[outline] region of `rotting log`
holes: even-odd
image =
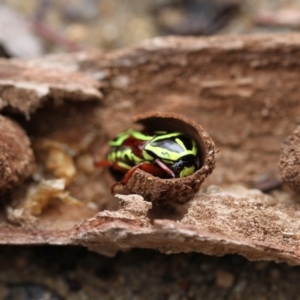
[[[285,188],[266,194],[252,188],[258,182],[268,178],[278,178],[277,166],[282,142],[294,129],[300,114],[299,93],[300,34],[283,35],[245,36],[201,38],[158,38],[145,42],[137,47],[104,54],[95,52],[46,57],[38,60],[22,61],[0,60],[0,102],[3,112],[19,122],[32,140],[45,139],[68,146],[78,174],[66,190],[85,203],[85,207],[73,207],[53,200],[39,217],[18,219],[13,208],[24,200],[29,181],[25,182],[10,196],[9,203],[4,206],[0,221],[0,240],[2,244],[63,244],[84,245],[91,249],[107,255],[113,255],[116,251],[139,247],[156,249],[168,253],[196,251],[214,255],[237,253],[253,260],[271,260],[293,264],[300,264],[299,212],[300,208],[299,197]],[[216,156],[216,168],[205,182],[202,190],[185,206],[175,207],[151,208],[151,204],[136,196],[122,196],[119,209],[117,200],[108,193],[112,180],[105,171],[88,168],[89,156],[102,156],[108,139],[132,125],[132,116],[152,110],[179,113],[202,125],[214,141],[220,151]]]

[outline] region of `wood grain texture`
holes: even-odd
[[[117,251],[136,247],[156,249],[166,253],[195,251],[215,255],[237,253],[253,260],[266,260],[283,261],[293,264],[300,264],[299,214],[300,210],[299,197],[286,189],[276,190],[267,195],[252,189],[256,183],[269,178],[278,178],[277,166],[282,142],[294,129],[300,114],[299,93],[300,34],[198,38],[154,38],[137,47],[104,54],[95,52],[66,56],[46,57],[40,60],[24,62],[40,71],[45,63],[51,72],[62,61],[74,77],[75,94],[68,89],[72,76],[63,76],[55,71],[59,79],[48,79],[43,83],[33,77],[29,80],[39,87],[49,80],[53,86],[59,85],[60,93],[39,94],[35,91],[34,97],[16,83],[24,81],[26,73],[19,72],[14,84],[10,85],[11,92],[5,94],[5,110],[23,112],[32,118],[23,125],[32,138],[47,138],[68,145],[72,150],[78,173],[68,189],[74,196],[88,204],[85,210],[67,206],[56,202],[32,223],[26,221],[21,228],[7,223],[4,212],[0,220],[0,238],[2,244],[44,244],[80,244],[107,255],[112,255]],[[187,205],[175,208],[154,209],[135,195],[123,197],[118,210],[118,201],[109,195],[109,186],[113,181],[105,171],[85,172],[79,162],[88,155],[102,156],[106,150],[106,141],[132,125],[132,116],[152,110],[179,113],[202,125],[214,141],[220,152],[216,154],[216,168],[204,183],[203,188]],[[5,61],[7,70],[23,63]],[[26,98],[28,102],[16,101],[16,94]],[[86,87],[92,87],[93,93],[86,92]],[[92,202],[94,210],[88,207]],[[101,101],[99,89],[103,95]]]

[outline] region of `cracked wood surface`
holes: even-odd
[[[165,253],[195,251],[215,255],[237,253],[253,260],[266,260],[283,261],[293,264],[300,264],[299,241],[299,197],[285,188],[273,192],[267,195],[251,188],[266,178],[278,178],[277,166],[282,142],[293,131],[300,112],[299,98],[299,77],[300,36],[296,34],[284,35],[198,38],[156,38],[134,48],[108,53],[86,53],[49,57],[33,61],[1,61],[5,71],[12,68],[11,75],[1,70],[0,83],[6,87],[0,95],[4,111],[21,112],[32,117],[24,126],[32,138],[49,138],[66,144],[76,151],[76,164],[89,152],[102,156],[107,140],[131,125],[133,115],[150,110],[169,111],[180,113],[201,124],[213,139],[219,152],[216,156],[216,168],[211,176],[205,181],[204,188],[185,206],[178,208],[151,209],[147,203],[131,195],[123,199],[119,210],[116,201],[109,194],[109,186],[112,181],[108,174],[99,170],[89,173],[78,172],[78,177],[67,189],[79,199],[96,205],[96,210],[69,207],[61,203],[55,203],[37,218],[18,227],[7,222],[4,208],[0,221],[1,244],[79,244],[107,255],[113,255],[116,251],[136,247],[157,249]],[[95,138],[83,151],[84,136],[93,136],[96,131]],[[49,88],[46,94],[37,91],[45,85]],[[24,89],[24,81],[35,86]],[[13,84],[9,83],[9,93],[5,80],[14,80]],[[28,71],[19,72],[21,65]],[[44,78],[38,75],[47,72]]]

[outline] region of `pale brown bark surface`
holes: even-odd
[[[267,175],[278,179],[277,167],[282,142],[293,131],[300,112],[299,99],[299,76],[300,36],[295,34],[270,36],[194,38],[157,38],[147,42],[136,48],[106,54],[84,53],[71,56],[51,57],[33,61],[1,61],[0,82],[0,101],[4,113],[19,120],[32,140],[45,139],[66,145],[72,154],[77,173],[67,189],[75,197],[85,203],[84,207],[68,206],[58,201],[47,206],[41,215],[33,219],[22,219],[22,227],[12,225],[10,221],[19,222],[14,214],[7,212],[24,200],[27,185],[22,185],[12,196],[10,204],[3,209],[0,226],[0,238],[2,244],[41,244],[45,243],[82,245],[106,255],[113,255],[117,250],[136,247],[156,249],[166,253],[195,251],[218,256],[228,253],[238,253],[252,260],[266,260],[283,261],[293,264],[300,264],[299,219],[299,197],[288,190],[277,190],[268,195],[249,189]],[[108,192],[112,180],[106,171],[87,169],[80,163],[90,156],[102,157],[106,150],[106,141],[132,125],[132,116],[152,110],[179,113],[202,125],[215,142],[220,151],[216,156],[216,168],[205,182],[203,188],[187,205],[176,210],[152,209],[150,204],[135,196],[123,196],[119,210],[116,201]]]

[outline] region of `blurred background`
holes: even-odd
[[[232,34],[299,31],[300,25],[300,0],[169,0],[71,0],[67,1],[57,0],[2,0],[0,4],[0,37],[1,55],[8,57],[33,57],[47,53],[53,53],[95,48],[103,50],[110,50],[134,45],[141,41],[156,36],[171,35],[195,35]]]

